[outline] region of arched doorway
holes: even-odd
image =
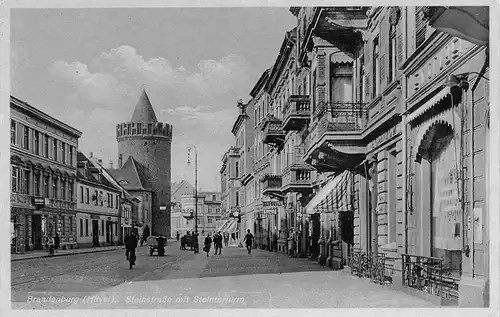
[[[417,213],[420,227],[421,255],[444,259],[443,267],[453,276],[459,278],[461,274],[462,262],[463,232],[463,213],[460,198],[460,184],[459,177],[461,169],[460,164],[460,142],[451,125],[444,121],[440,121],[431,126],[426,132],[421,141],[418,151],[416,178],[419,183],[417,195],[418,203]]]

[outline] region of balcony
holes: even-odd
[[[285,138],[285,134],[282,128],[282,121],[277,118],[272,116],[268,116],[263,123],[262,129],[263,133],[263,143],[271,145],[276,147],[280,147],[283,145]]]
[[[26,194],[14,192],[11,192],[10,197],[10,201],[12,205],[22,205],[25,207],[33,207],[32,204],[32,200],[30,195]]]
[[[313,47],[312,41],[313,35],[321,38],[333,44],[343,51],[348,52],[353,52],[362,39],[361,32],[367,29],[368,23],[367,11],[369,7],[359,7],[325,7],[303,8],[300,10],[306,10],[305,19],[299,21],[299,32],[300,36],[299,51],[299,61],[303,64],[306,62],[307,54]]]
[[[69,210],[73,211],[76,210],[76,202],[73,202],[64,200],[49,198],[47,200],[46,198],[46,203],[45,207],[56,209]]]
[[[289,98],[283,110],[284,119],[282,123],[282,128],[286,134],[289,131],[298,131],[305,125],[309,122],[311,113],[310,98],[306,95],[293,95],[289,97]]]
[[[282,176],[280,175],[275,175],[265,174],[261,180],[263,184],[263,195],[264,195],[275,198],[282,199],[284,196],[281,191],[282,183]]]
[[[365,145],[362,139],[362,132],[366,126],[367,122],[367,112],[364,104],[353,102],[336,102],[328,104],[322,104],[315,110],[313,122],[307,134],[303,133],[305,140],[306,152],[304,156],[305,162],[311,165],[321,172],[339,172],[357,165],[364,159],[365,153]]]
[[[194,217],[194,211],[190,209],[188,210],[183,210],[181,213],[182,217],[183,217],[188,220],[193,219]]]
[[[285,172],[282,177],[282,185],[281,190],[283,194],[290,192],[302,193],[306,195],[312,193],[313,189],[312,182],[313,181],[312,177],[314,172],[311,168],[303,167],[298,167],[295,169],[290,169]]]

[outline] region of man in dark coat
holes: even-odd
[[[132,260],[132,265],[135,265],[135,260],[136,258],[135,251],[137,247],[138,241],[135,231],[132,231],[130,235],[125,240],[126,247],[127,251],[127,260]]]
[[[222,248],[223,240],[222,236],[220,232],[216,232],[214,236],[213,241],[215,249],[215,255],[217,255],[217,250],[220,256]]]
[[[247,231],[246,237],[245,235],[244,239],[246,246],[248,254],[251,254],[252,246],[254,241],[254,237],[251,233],[249,228]]]

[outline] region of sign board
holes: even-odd
[[[278,211],[277,209],[265,209],[264,212],[264,214],[269,215],[275,215],[279,212]]]
[[[100,216],[96,215],[91,215],[90,218],[93,219],[100,219]]]
[[[45,206],[46,202],[45,198],[39,197],[33,197],[33,201],[32,201],[34,206],[40,208]]]
[[[167,206],[160,206],[160,210],[167,210]]]
[[[280,201],[263,201],[263,207],[278,207],[283,206],[282,202]]]

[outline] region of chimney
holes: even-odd
[[[111,159],[109,162],[109,169],[113,169],[113,162]]]
[[[93,152],[90,152],[90,158],[93,158]]]
[[[124,155],[120,154],[118,160],[118,168],[122,168],[123,162],[123,156]]]
[[[98,159],[99,166],[100,164],[102,167],[103,162],[102,159]]]

